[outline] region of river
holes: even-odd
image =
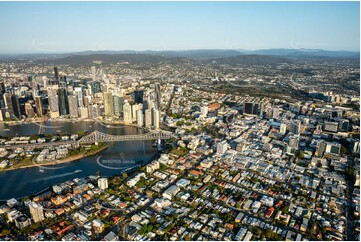
[[[157,153],[157,148],[152,146],[152,141],[129,141],[125,142],[119,142],[109,143],[109,148],[96,155],[83,158],[76,161],[61,164],[53,166],[45,166],[43,172],[39,172],[39,167],[35,167],[6,171],[0,171],[0,200],[23,197],[31,194],[39,192],[55,184],[61,183],[74,178],[95,175],[99,171],[102,176],[110,176],[119,174],[124,170],[139,165],[140,162],[148,160]],[[130,126],[120,126],[106,125],[93,121],[81,122],[45,122],[42,126],[37,123],[9,125],[0,122],[0,136],[32,135],[40,133],[49,134],[62,132],[71,134],[80,131],[90,131],[97,130],[104,133],[119,135],[139,134],[144,132],[142,129]],[[82,173],[73,173],[78,170],[82,170]]]

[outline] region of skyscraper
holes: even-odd
[[[159,130],[160,120],[160,114],[159,110],[155,109],[152,109],[153,126],[153,127],[155,130]]]
[[[161,98],[162,98],[161,94],[160,85],[159,83],[155,83],[155,103],[156,109],[161,110],[161,106],[162,102]]]
[[[99,117],[100,115],[100,109],[98,105],[96,104],[92,105],[90,105],[89,108],[89,117],[95,119]]]
[[[323,156],[326,149],[327,144],[326,143],[324,140],[320,140],[317,144],[316,146],[316,150],[315,155],[319,157],[322,157]]]
[[[56,84],[58,84],[59,80],[58,67],[54,67],[54,75]]]
[[[132,107],[132,120],[133,122],[137,121],[137,112],[138,110],[142,110],[143,108],[142,104],[133,104]]]
[[[144,125],[144,118],[143,111],[138,109],[136,114],[137,116],[137,124],[139,127],[143,127]]]
[[[103,104],[104,102],[105,115],[110,116],[114,115],[113,102],[112,93],[110,92],[107,92],[103,93]]]
[[[44,109],[42,97],[40,96],[35,96],[34,100],[35,99],[36,112],[38,117],[42,117],[44,113]]]
[[[5,103],[3,97],[3,96],[5,93],[5,87],[4,82],[1,82],[0,85],[0,108],[5,108]]]
[[[5,104],[10,116],[10,118],[14,118],[14,116],[18,118],[20,118],[21,115],[20,110],[20,106],[18,98],[13,94],[7,93],[6,93],[5,92],[4,97]]]
[[[89,84],[90,86],[91,93],[94,95],[94,94],[102,92],[101,83],[98,81],[94,81]]]
[[[89,115],[88,108],[86,107],[79,107],[78,110],[79,115],[80,113],[80,117],[84,119],[89,117]]]
[[[55,118],[59,117],[59,102],[58,98],[57,91],[56,89],[49,88],[48,91],[48,100],[49,104],[50,116],[51,118]]]
[[[31,216],[35,223],[39,222],[44,220],[44,216],[43,207],[41,205],[34,202],[30,202],[29,204],[29,208]]]
[[[76,87],[75,86],[74,91],[77,97],[78,106],[80,107],[84,107],[83,92],[83,91],[82,87]]]
[[[145,127],[149,129],[153,128],[152,127],[152,113],[151,109],[147,109],[146,111],[145,109]]]
[[[95,81],[96,81],[96,67],[94,66],[91,67],[92,76],[92,80]]]
[[[76,96],[72,95],[69,95],[68,98],[69,109],[69,113],[72,118],[74,117],[78,117],[78,107],[77,100]]]
[[[253,114],[253,105],[255,105],[251,102],[245,102],[244,105],[244,112],[242,113],[247,114]]]
[[[132,93],[132,97],[135,103],[143,103],[143,99],[144,91],[142,90],[136,90]]]
[[[114,113],[114,115],[119,117],[121,113],[121,108],[122,104],[119,96],[117,95],[113,95],[112,98],[112,102]]]
[[[29,103],[25,103],[25,113],[27,116],[28,117],[34,117],[35,115],[34,109],[33,108],[31,104]]]
[[[67,90],[64,88],[60,88],[58,89],[58,93],[59,111],[60,115],[68,115],[69,113],[69,107],[67,95]]]
[[[132,107],[130,103],[126,102],[123,106],[123,117],[124,123],[129,124],[133,123],[132,122]]]
[[[5,86],[4,82],[0,82],[0,95],[3,95],[5,92]]]

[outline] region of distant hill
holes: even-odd
[[[318,49],[268,49],[254,50],[232,49],[196,49],[194,50],[181,50],[155,51],[151,50],[139,51],[130,50],[114,51],[110,50],[92,51],[87,51],[61,54],[57,53],[46,54],[42,53],[36,54],[6,55],[0,55],[0,60],[5,61],[11,60],[15,61],[34,60],[42,60],[56,64],[76,64],[89,63],[95,60],[100,60],[106,63],[113,63],[123,61],[127,61],[131,63],[159,63],[163,62],[170,63],[181,63],[193,61],[205,61],[209,60],[214,61],[221,58],[226,58],[223,60],[219,60],[219,63],[223,62],[234,63],[238,62],[243,63],[252,63],[257,64],[265,63],[282,62],[282,59],[271,59],[264,56],[297,59],[326,59],[330,58],[360,60],[360,52],[344,51],[329,51]],[[239,57],[243,55],[245,57]]]
[[[310,58],[314,57],[315,58],[319,57],[338,58],[357,58],[357,60],[360,56],[360,52],[344,51],[328,51],[320,49],[261,49],[263,50],[245,51],[239,51],[243,54],[253,54],[262,55],[283,56],[295,58]]]
[[[127,62],[133,64],[142,64],[146,63],[151,64],[171,63],[172,64],[189,62],[189,60],[181,57],[169,58],[164,57],[155,55],[143,54],[90,54],[88,55],[73,55],[62,58],[59,58],[51,60],[45,60],[42,62],[51,63],[55,65],[65,64],[72,65],[79,65],[92,64],[99,61],[105,64],[108,64],[122,62]]]
[[[195,50],[176,50],[156,51],[152,50],[138,51],[131,50],[115,51],[110,51],[106,50],[100,51],[87,51],[74,53],[70,53],[70,55],[83,55],[106,54],[147,54],[173,58],[174,57],[181,57],[199,60],[205,59],[209,59],[225,57],[236,56],[240,54],[239,50],[224,49],[199,49]],[[63,54],[66,55],[68,54]]]
[[[259,55],[237,55],[239,56],[220,58],[214,59],[206,61],[207,63],[214,64],[218,64],[239,65],[274,65],[284,63],[289,63],[293,61],[289,58],[273,56]]]

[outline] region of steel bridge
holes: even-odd
[[[98,131],[94,131],[78,140],[50,142],[42,143],[15,144],[11,145],[1,145],[0,148],[10,149],[23,148],[41,148],[48,147],[52,146],[52,147],[69,144],[74,145],[94,143],[101,142],[120,142],[124,141],[143,140],[157,140],[160,145],[160,140],[169,139],[174,137],[172,132],[166,131],[160,130],[162,131],[151,131],[147,133],[142,134],[130,135],[116,135],[106,134]]]
[[[123,141],[144,140],[156,140],[169,139],[173,137],[173,136],[172,132],[166,131],[151,131],[147,133],[142,134],[130,135],[116,135],[106,134],[96,130],[91,133],[90,134],[83,137],[79,140],[77,141],[81,144],[87,143],[104,142],[118,142]]]

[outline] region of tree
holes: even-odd
[[[123,174],[122,172],[122,177],[124,180],[128,178],[128,175],[125,171]]]
[[[11,234],[11,231],[8,229],[3,229],[0,233],[0,237],[4,237]]]
[[[85,131],[81,131],[83,130],[77,132],[77,133],[80,137],[85,135]]]
[[[184,240],[187,241],[191,241],[191,239],[189,233],[185,235]]]

